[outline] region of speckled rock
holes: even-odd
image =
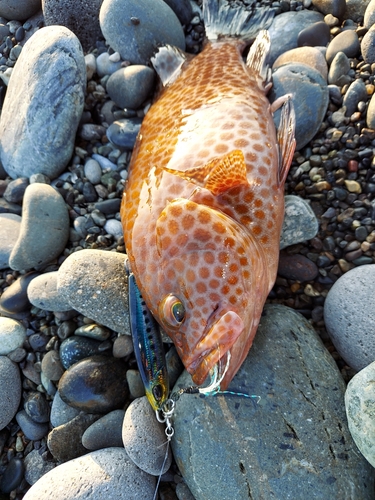
[[[84,447],[92,451],[94,450],[111,447],[123,447],[122,438],[122,427],[125,411],[120,409],[119,410],[115,410],[102,417],[87,428],[82,436],[82,443]]]
[[[21,225],[21,218],[19,215],[11,213],[0,213],[0,270],[5,269],[9,267],[9,258],[12,250],[19,236]]]
[[[0,356],[6,355],[18,348],[23,346],[23,344],[26,339],[26,329],[22,323],[13,319],[4,317],[0,317]]]
[[[347,30],[342,32],[335,36],[328,46],[326,54],[326,58],[329,65],[335,56],[339,52],[343,52],[350,58],[354,57],[358,55],[360,49],[360,45],[359,41],[358,36],[354,30]]]
[[[73,151],[75,135],[84,105],[84,89],[86,85],[86,71],[84,58],[81,46],[75,35],[63,26],[50,26],[37,31],[25,45],[12,72],[4,102],[0,122],[0,158],[6,172],[13,178],[22,176],[28,177],[36,173],[43,173],[52,179],[58,176],[64,169],[71,157]]]
[[[323,21],[323,16],[321,13],[307,10],[303,10],[299,11],[291,11],[283,13],[275,17],[269,30],[271,41],[271,49],[269,59],[269,64],[271,64],[283,53],[298,46],[297,42],[300,31],[305,28],[316,22]]]
[[[372,362],[352,378],[349,383],[345,395],[345,403],[349,429],[356,444],[363,455],[370,464],[375,468],[375,423],[373,410],[375,405],[375,390],[374,386],[375,368],[375,362]]]
[[[0,378],[1,382],[0,387],[0,399],[1,403],[0,422],[0,431],[9,424],[15,415],[17,411],[20,402],[22,390],[20,372],[17,364],[13,362],[6,356],[0,356]]]
[[[79,39],[85,52],[94,47],[96,43],[102,36],[99,23],[99,11],[103,0],[96,0],[88,2],[81,0],[77,1],[67,0],[42,0],[44,20],[46,26],[57,25],[61,25],[66,27],[72,31]]]
[[[308,202],[294,195],[287,195],[285,198],[285,212],[280,241],[280,250],[288,246],[311,239],[316,236],[319,227],[317,218],[316,217]]]
[[[230,385],[229,390],[260,396],[258,400],[232,395],[203,396],[183,395],[179,400],[174,419],[175,436],[172,442],[173,451],[178,467],[196,500],[220,500],[249,498],[249,488],[253,498],[266,499],[308,498],[312,495],[322,500],[346,498],[349,490],[352,498],[373,500],[373,470],[360,454],[351,437],[346,422],[344,399],[345,385],[334,361],[307,320],[291,309],[280,305],[267,305],[254,342],[246,360]],[[191,380],[184,371],[174,389],[191,385]]]
[[[139,468],[148,473],[156,476],[160,474],[164,460],[166,443],[165,426],[157,421],[155,417],[155,413],[145,396],[134,400],[126,411],[122,429],[122,437],[125,449],[129,456]],[[170,468],[172,457],[170,449],[168,455],[163,471],[164,473]],[[143,445],[147,441],[147,446]]]
[[[107,448],[92,452],[63,464],[55,468],[42,477],[26,494],[23,500],[39,500],[44,497],[56,500],[76,500],[79,491],[79,500],[86,500],[99,499],[103,498],[121,500],[150,500],[155,490],[155,478],[141,471],[128,457],[123,448]]]
[[[52,404],[50,418],[51,425],[54,427],[60,426],[68,422],[77,416],[81,411],[75,408],[74,408],[63,401],[60,396],[58,390],[54,397]]]
[[[58,293],[70,304],[71,308],[76,310],[101,324],[119,332],[130,334],[127,293],[127,279],[124,267],[125,256],[122,254],[97,250],[84,250],[70,255],[59,268],[58,275]]]
[[[275,69],[285,64],[294,63],[300,63],[305,64],[310,66],[314,69],[320,72],[324,79],[327,79],[327,75],[328,71],[327,64],[325,58],[320,50],[314,47],[297,47],[299,48],[292,49],[279,56],[273,64],[272,69]]]
[[[64,249],[69,237],[69,218],[66,204],[60,193],[48,184],[30,184],[25,192],[20,232],[19,237],[12,251],[9,262],[11,268],[17,270],[29,269],[35,267],[44,265],[48,263],[58,256]]]
[[[270,92],[269,97],[271,102],[286,94],[291,92],[296,116],[296,134],[297,150],[303,148],[315,135],[319,129],[324,118],[329,102],[329,95],[326,81],[318,71],[304,64],[294,63],[277,68],[273,74],[273,86]],[[275,121],[278,125],[281,110],[278,110],[275,114]]]
[[[34,449],[24,458],[25,472],[25,478],[27,482],[31,485],[35,484],[40,478],[51,470],[55,467],[55,463],[51,461],[46,461],[44,452],[42,455],[43,448],[38,450]]]
[[[38,12],[41,8],[41,0],[6,0],[1,2],[0,7],[0,16],[5,18],[9,20],[13,20],[24,21]]]
[[[75,363],[80,360],[88,357],[92,355],[100,353],[99,348],[101,342],[96,340],[78,336],[74,335],[62,341],[59,351],[61,361],[64,368],[67,369]]]
[[[61,296],[57,290],[57,271],[45,273],[34,278],[27,288],[27,292],[28,298],[32,305],[44,310],[53,311],[60,311],[58,312],[68,311],[72,309],[70,305]]]
[[[324,317],[327,330],[338,353],[351,367],[358,371],[364,368],[375,360],[375,339],[371,333],[375,328],[375,310],[373,306],[373,298],[375,294],[375,265],[371,264],[354,268],[339,278],[328,293],[324,306]]]
[[[128,388],[126,382],[126,365],[123,360],[98,355],[94,355],[81,360],[70,367],[63,375],[60,380],[58,389],[61,397],[66,403],[76,408],[89,413],[105,413],[114,409],[119,409],[125,404],[128,394]]]
[[[361,53],[365,62],[371,64],[375,62],[375,25],[373,25],[364,36],[361,43]]]
[[[370,29],[375,23],[375,0],[371,0],[368,5],[366,9],[364,17],[363,24],[366,29]]]
[[[115,50],[120,53],[122,58],[134,64],[148,64],[151,57],[157,47],[162,44],[171,44],[185,50],[185,37],[180,23],[177,17],[167,4],[161,0],[129,0],[125,3],[120,0],[104,0],[100,10],[100,25],[104,36],[108,44]]]
[[[125,68],[121,68],[115,72],[109,77],[106,85],[106,89],[111,99],[121,108],[126,108],[135,109],[139,108],[152,91],[155,78],[155,72],[150,67],[139,65],[132,65]]]

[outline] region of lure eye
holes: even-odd
[[[163,395],[163,389],[161,385],[159,383],[152,388],[152,393],[156,401],[160,401],[162,399]]]
[[[176,327],[180,326],[183,322],[185,317],[185,308],[183,304],[179,298],[173,295],[169,295],[165,297],[161,305],[161,309],[163,320],[169,325],[167,326]]]

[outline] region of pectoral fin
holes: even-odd
[[[158,52],[151,59],[154,68],[162,82],[164,87],[174,82],[179,76],[181,74],[182,68],[186,60],[185,54],[177,47],[169,45],[166,45],[159,48]]]

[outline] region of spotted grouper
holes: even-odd
[[[205,0],[203,6],[207,41],[202,52],[189,61],[181,51],[171,46],[161,47],[152,61],[164,87],[145,117],[132,156],[127,184],[122,202],[121,213],[126,248],[132,270],[148,308],[173,341],[186,368],[196,385],[201,385],[211,370],[224,360],[226,368],[220,388],[225,390],[244,360],[253,342],[266,298],[275,281],[277,271],[280,233],[284,214],[284,185],[295,147],[294,131],[295,121],[290,95],[278,100],[271,106],[266,96],[271,85],[266,60],[271,43],[266,29],[272,20],[272,11],[254,7],[238,7],[238,3],[225,0]],[[272,113],[282,105],[279,129],[275,129]],[[242,51],[258,33],[245,61]]]

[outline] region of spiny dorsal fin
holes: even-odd
[[[159,48],[158,52],[151,59],[154,68],[158,75],[161,80],[164,87],[172,83],[177,79],[181,72],[181,69],[186,60],[184,53],[178,48],[170,45],[166,45]]]
[[[284,185],[293,157],[296,145],[295,134],[295,115],[293,103],[290,95],[288,95],[282,107],[279,128],[278,126],[277,138],[279,145],[280,156],[279,161],[279,185]]]
[[[253,71],[259,74],[263,81],[263,82],[267,82],[268,78],[268,67],[267,60],[270,49],[271,43],[268,31],[263,29],[257,36],[249,51],[246,61],[246,66],[250,68]]]
[[[248,184],[247,175],[247,171],[244,156],[241,150],[235,150],[223,156],[214,159],[202,166],[196,167],[182,171],[171,169],[165,166],[164,170],[185,179],[209,190],[214,195],[218,195],[226,191],[231,188],[241,184]]]

